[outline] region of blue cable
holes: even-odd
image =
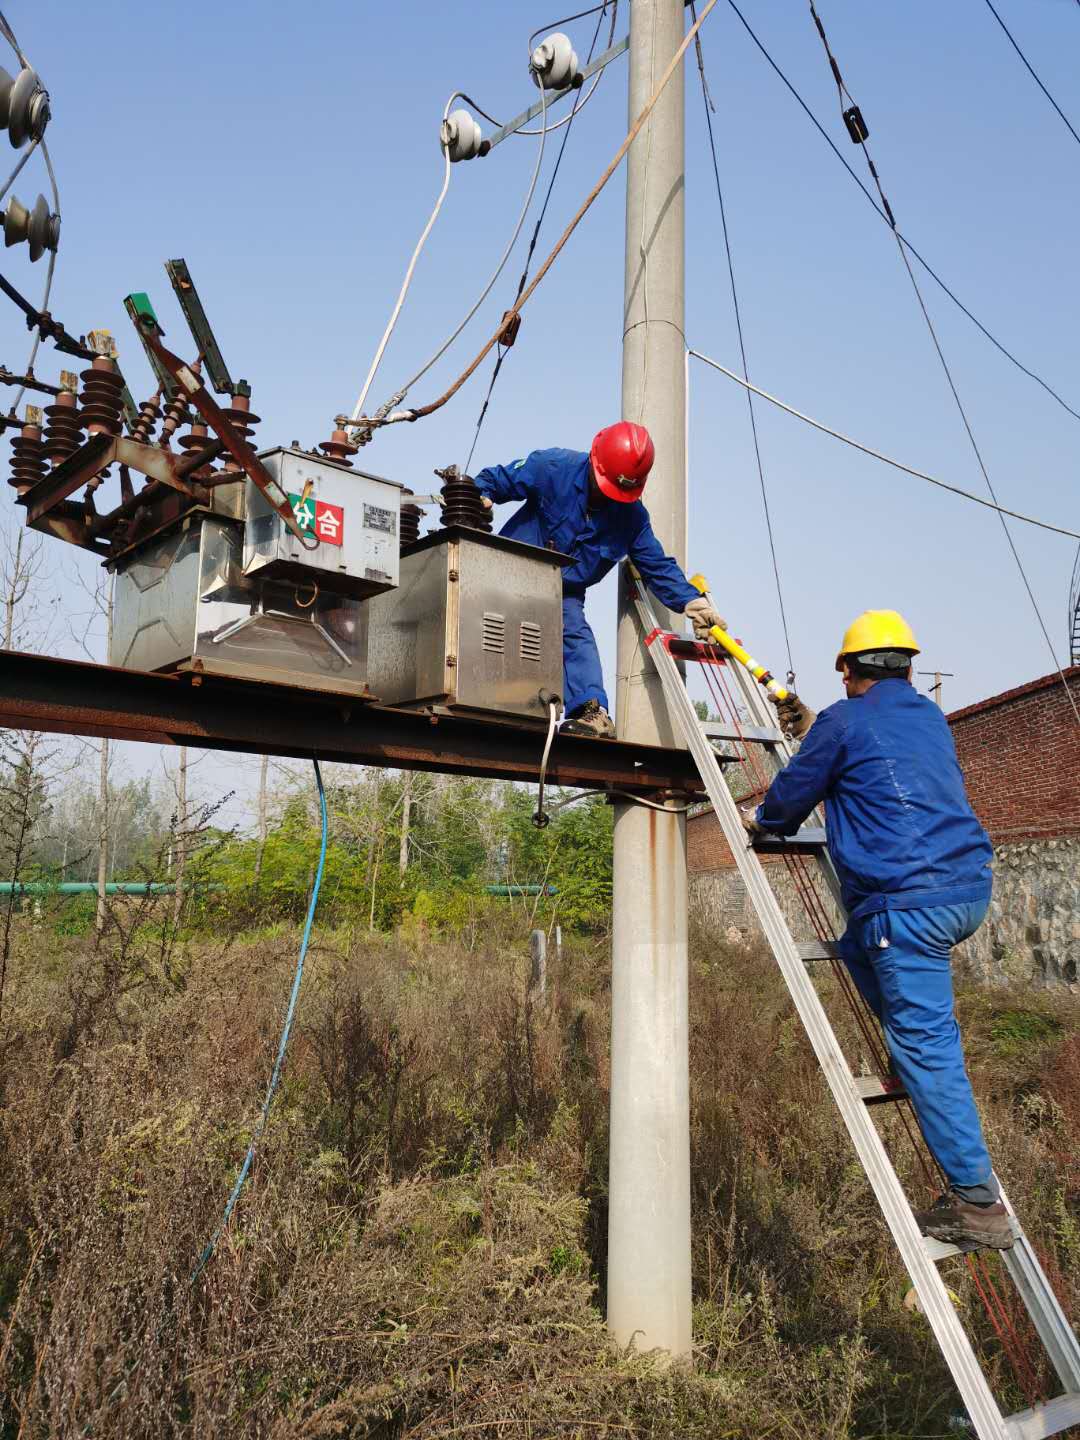
[[[327,850],[328,824],[326,796],[318,760],[313,763],[319,798],[321,818],[321,839],[319,860],[309,905],[287,1012],[280,1039],[277,1056],[264,1103],[240,1171],[228,1200],[219,1226],[204,1250],[192,1274],[192,1284],[196,1280],[211,1257],[228,1223],[249,1172],[257,1144],[265,1128],[274,1094],[279,1081],[294,1017],[315,913],[323,875]]]

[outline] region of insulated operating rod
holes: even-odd
[[[733,658],[741,663],[768,692],[779,702],[792,697],[794,692],[787,689],[778,682],[767,668],[759,664],[739,642],[734,639],[721,626],[713,626],[709,633],[711,639]],[[712,604],[712,599],[708,589],[708,583],[701,574],[689,577],[690,583]]]

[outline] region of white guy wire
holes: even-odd
[[[0,199],[3,199],[26,163],[36,148],[39,142],[35,138],[24,151],[0,192]]]
[[[699,360],[780,409],[820,431],[875,459],[906,473],[998,513],[1065,537],[1080,540],[1080,533],[1039,520],[999,505],[971,492],[943,481],[892,458],[842,433],[798,410],[702,353],[689,347],[688,354]]]

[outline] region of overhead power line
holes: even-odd
[[[758,386],[703,353],[691,348],[689,354],[788,414],[800,420],[821,432],[869,456],[902,472],[1002,515],[1067,538],[1080,540],[1080,533],[1015,511],[908,465],[812,417]]]
[[[1075,141],[1080,145],[1080,136],[1027,58],[991,0],[984,1],[1032,78],[1065,125]]]
[[[1080,411],[1074,408],[1043,377],[1026,365],[994,335],[960,298],[918,250],[905,233],[897,231],[910,253],[945,294],[997,350],[1022,373],[1035,382],[1075,419],[1080,421]],[[757,48],[808,118],[879,217],[892,228],[890,218],[844,156],[806,101],[773,57],[746,19],[735,0],[727,1]]]
[[[845,83],[813,0],[808,0],[810,12],[835,80],[844,121],[852,137],[861,148],[883,209],[887,212],[899,253],[977,464],[992,500],[998,505],[996,492],[965,406],[927,306],[867,143],[869,134],[862,112]],[[1073,698],[1021,558],[1002,511],[998,506],[998,519],[1053,663],[1060,677],[1078,726],[1080,726],[1080,712]],[[844,109],[846,99],[850,108]]]
[[[712,116],[714,108],[707,82],[700,33],[696,38],[696,51],[713,172],[716,186],[732,301],[743,374],[749,380],[749,371],[743,326],[719,167]],[[794,684],[795,671],[771,516],[768,495],[752,393],[748,388],[746,394],[751,432],[773,570],[779,610],[787,653],[789,686]],[[691,13],[696,19],[696,6],[691,0]]]

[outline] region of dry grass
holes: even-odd
[[[960,1407],[924,1321],[903,1307],[906,1282],[770,962],[753,952],[697,948],[692,990],[695,1366],[687,1372],[612,1353],[602,1327],[607,1101],[608,957],[584,947],[567,954],[546,1006],[529,1003],[523,944],[494,936],[474,950],[340,933],[315,946],[285,1080],[250,1182],[219,1252],[196,1285],[190,1272],[218,1217],[263,1094],[293,965],[294,933],[249,937],[228,950],[190,943],[164,976],[144,965],[133,990],[114,960],[28,932],[18,937],[0,1051],[0,1437],[362,1437],[536,1436],[925,1437],[945,1435]],[[1066,1000],[974,992],[965,998],[973,1070],[996,1158],[1075,1312],[1080,1306],[1080,1032]],[[951,1261],[950,1283],[982,1336],[964,1267]],[[986,1354],[1007,1398],[1018,1403],[989,1340]]]

